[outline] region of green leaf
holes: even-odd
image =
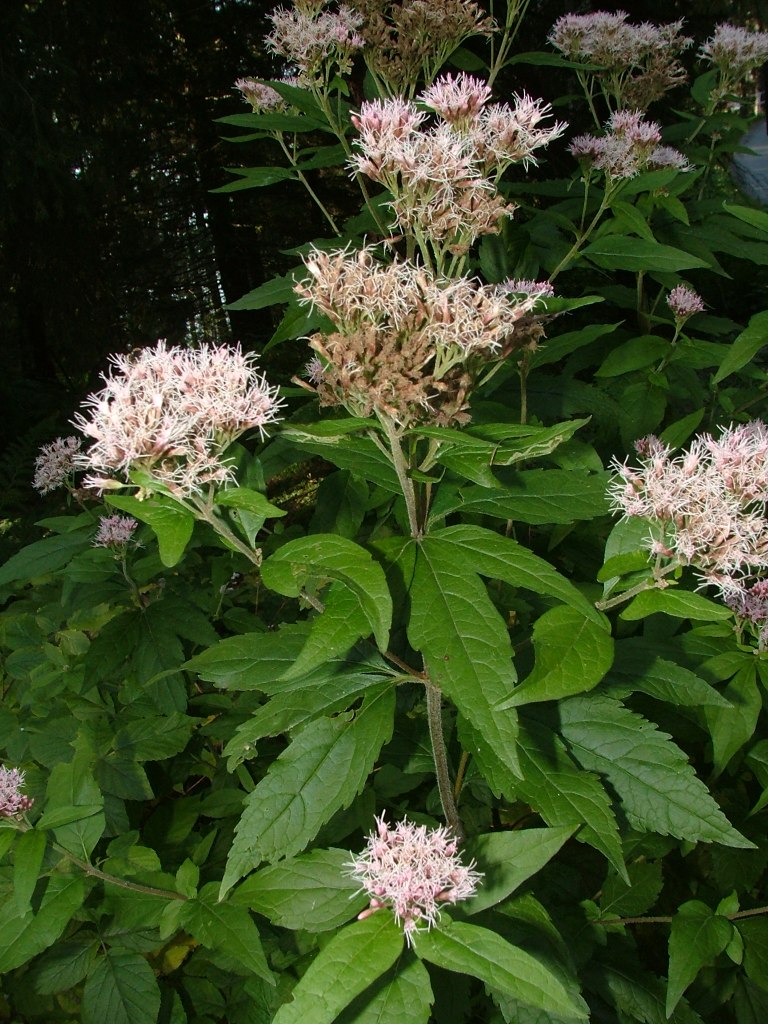
[[[288,302],[294,297],[295,277],[290,273],[283,276],[274,277],[234,302],[227,304],[225,308],[231,310],[255,310]]]
[[[604,855],[622,876],[626,875],[617,825],[608,794],[597,776],[581,769],[572,761],[559,737],[545,727],[521,717],[519,740],[519,754],[522,780],[516,784],[517,793],[537,811],[550,826],[581,826],[576,838],[587,842]]]
[[[250,512],[265,519],[285,516],[287,513],[270,502],[262,493],[243,487],[237,487],[217,492],[215,498],[216,505],[229,507]]]
[[[359,711],[309,723],[273,763],[265,776],[248,796],[230,853],[221,891],[222,897],[233,884],[264,860],[272,861],[299,853],[338,809],[348,806],[361,790],[383,744],[391,738],[395,700],[394,687],[389,683],[369,691]]]
[[[183,904],[178,920],[191,935],[207,948],[233,958],[248,971],[274,985],[275,979],[267,963],[258,930],[248,911],[243,907],[207,900],[202,896],[197,899],[191,899]]]
[[[359,640],[368,636],[371,631],[371,624],[356,593],[340,583],[333,583],[323,595],[323,611],[310,619],[310,630],[305,644],[293,665],[284,675],[285,679],[298,678],[307,674],[330,659],[347,651]]]
[[[85,895],[85,883],[82,875],[67,875],[53,874],[49,880],[39,909],[35,915],[30,910],[20,914],[14,900],[6,900],[0,911],[0,973],[9,972],[27,962],[53,944],[61,935],[74,913],[80,909]]]
[[[345,436],[339,432],[331,435],[322,429],[323,424],[298,425],[290,424],[282,428],[279,436],[301,451],[321,456],[340,468],[348,470],[365,480],[396,494],[401,493],[396,473],[387,456],[367,437]]]
[[[354,997],[361,993],[397,960],[403,948],[403,935],[388,911],[383,911],[343,929],[322,948],[294,988],[292,1001],[281,1005],[272,1024],[331,1024]]]
[[[227,167],[223,169],[227,172],[238,176],[238,180],[230,182],[222,186],[209,190],[213,193],[228,193],[258,187],[268,186],[281,181],[296,179],[294,169],[275,166],[259,167],[243,168]]]
[[[492,987],[511,994],[524,1003],[551,1013],[586,1019],[583,1010],[572,1000],[556,975],[528,953],[508,942],[499,935],[485,928],[456,921],[418,934],[414,944],[417,955],[444,969],[474,976]]]
[[[690,670],[657,655],[654,646],[641,637],[617,641],[613,666],[609,674],[610,696],[620,698],[636,691],[643,692],[656,699],[687,707],[701,707],[726,708],[730,706],[725,697],[705,680]]]
[[[547,340],[532,354],[531,363],[532,368],[561,362],[566,356],[577,350],[590,344],[599,338],[612,334],[621,326],[621,322],[610,324],[591,324],[579,330],[563,334]]]
[[[47,837],[44,831],[32,829],[20,835],[15,847],[13,880],[15,900],[19,911],[23,913],[29,908],[31,898],[36,886],[47,843]]]
[[[87,534],[79,532],[49,537],[27,546],[9,558],[0,568],[0,586],[4,586],[14,581],[32,579],[57,571],[67,565],[76,553],[89,547],[92,538]]]
[[[536,655],[535,664],[529,676],[521,682],[504,706],[517,706],[534,702],[556,700],[593,689],[602,679],[611,666],[613,658],[613,641],[603,624],[586,617],[577,609],[565,606],[558,606],[543,613],[535,622],[532,637]]]
[[[654,904],[663,886],[662,865],[660,861],[648,861],[640,860],[627,865],[628,881],[611,873],[603,885],[600,900],[601,917],[603,921],[611,917],[634,916],[646,913]]]
[[[732,618],[732,612],[726,607],[710,600],[699,594],[674,588],[657,589],[653,588],[640,593],[621,611],[621,618],[628,621],[635,621],[656,613],[663,613],[674,617],[705,621],[718,621]]]
[[[744,222],[763,231],[768,235],[768,213],[764,211],[745,206],[723,203],[723,208],[729,213]]]
[[[405,1024],[429,1024],[431,1005],[434,1000],[429,975],[422,962],[412,955],[408,957],[402,957],[384,974],[371,985],[337,1017],[338,1024]]]
[[[156,535],[158,542],[160,558],[164,566],[173,567],[179,562],[192,535],[194,524],[193,516],[170,501],[161,497],[140,500],[132,496],[107,494],[104,499],[111,505],[149,525]]]
[[[602,474],[587,475],[581,472],[562,470],[533,470],[509,473],[503,480],[504,490],[496,492],[480,486],[462,488],[458,496],[450,501],[447,507],[437,502],[433,514],[433,519],[458,511],[473,514],[484,514],[506,520],[510,519],[535,525],[564,524],[605,515],[609,510],[606,494],[607,476]]]
[[[75,987],[90,973],[95,964],[98,941],[94,935],[86,933],[74,937],[69,941],[60,941],[37,961],[34,968],[34,991],[41,995],[51,995],[66,991]]]
[[[708,267],[708,263],[680,249],[641,239],[624,235],[608,235],[599,238],[582,250],[582,254],[598,267],[607,270],[651,271],[658,272],[677,272],[688,269]]]
[[[670,342],[666,339],[651,335],[631,339],[612,350],[595,373],[596,377],[608,378],[617,376],[650,366],[658,361],[671,352]]]
[[[160,761],[180,753],[187,745],[194,723],[190,717],[179,712],[168,716],[159,716],[130,722],[118,729],[113,742],[113,749],[126,757],[141,761]]]
[[[294,930],[321,932],[336,929],[362,911],[369,901],[368,895],[360,892],[359,883],[348,876],[349,851],[337,849],[312,851],[260,869],[248,877],[230,896],[229,902],[238,906],[246,906],[269,919],[273,924]]]
[[[310,680],[305,679],[298,688],[293,687],[277,695],[259,708],[249,720],[238,726],[234,737],[228,742],[224,752],[230,759],[229,767],[230,771],[253,753],[253,747],[260,738],[290,732],[321,714],[330,715],[345,710],[369,688],[386,680],[387,674],[353,670],[334,675],[321,671],[312,676],[311,686],[306,685]]]
[[[736,926],[744,941],[744,966],[747,976],[764,990],[768,991],[768,920],[763,916],[738,920]]]
[[[76,807],[82,808],[82,816],[69,823],[55,826],[56,841],[68,851],[87,860],[105,830],[106,823],[103,811],[93,812],[93,808],[100,804],[103,808],[103,796],[93,777],[93,754],[80,733],[76,742],[73,760],[69,763],[58,763],[51,771],[47,785],[45,810],[47,814],[61,808],[69,809]]]
[[[468,555],[432,536],[425,536],[418,547],[410,592],[411,606],[408,637],[413,647],[422,653],[431,682],[445,692],[465,718],[473,725],[480,738],[513,773],[518,773],[515,745],[517,723],[514,711],[500,712],[496,709],[509,695],[516,681],[511,645],[505,623],[491,601],[484,585],[475,573],[475,567]]]
[[[621,956],[614,957],[614,962],[605,963],[595,957],[589,971],[590,986],[610,1004],[615,1005],[620,1019],[645,1024],[703,1024],[702,1018],[690,1008],[683,999],[668,1020],[665,1011],[665,986],[660,979],[640,969],[622,949]]]
[[[464,848],[466,856],[476,859],[478,868],[483,874],[483,880],[475,896],[461,903],[459,908],[462,915],[473,915],[502,901],[549,862],[574,833],[575,826],[555,828],[536,828],[479,835],[468,840]]]
[[[713,743],[713,762],[715,774],[721,773],[733,757],[755,734],[759,715],[762,708],[762,699],[757,680],[756,664],[750,664],[739,670],[723,692],[722,697],[728,701],[730,706],[726,709],[720,708],[704,709],[704,715]]]
[[[729,376],[749,363],[768,341],[768,311],[763,311],[752,316],[745,330],[740,333],[734,341],[713,379],[713,384],[718,384]]]
[[[700,969],[713,961],[727,947],[733,932],[733,925],[725,918],[714,914],[706,904],[693,900],[682,905],[673,917],[669,941],[669,977],[666,1004],[666,1013],[669,1018],[686,988],[694,981]]]
[[[559,709],[562,734],[574,755],[583,766],[598,773],[608,781],[616,793],[631,827],[641,831],[652,831],[694,841],[716,842],[739,848],[752,848],[752,844],[732,827],[702,782],[697,778],[687,757],[667,734],[658,731],[655,725],[611,699],[593,694],[588,698],[574,697],[560,703]]]
[[[387,649],[392,613],[392,601],[383,571],[366,550],[352,541],[334,534],[321,534],[290,541],[262,563],[261,574],[265,586],[285,596],[298,597],[310,580],[337,579],[355,595],[381,651]]]
[[[512,586],[556,598],[607,629],[606,620],[571,582],[555,570],[551,564],[514,540],[481,527],[469,525],[457,525],[430,533],[430,544],[444,553],[446,557],[460,560],[469,571],[494,579],[502,580]]]
[[[305,622],[286,626],[274,632],[246,634],[227,638],[186,662],[182,667],[198,674],[205,680],[213,682],[222,687],[240,690],[262,690],[267,693],[272,692],[272,684],[291,668],[306,642],[310,624]]]
[[[155,975],[144,956],[137,953],[119,950],[108,950],[86,982],[82,1002],[82,1024],[156,1024],[161,1002],[160,992]]]

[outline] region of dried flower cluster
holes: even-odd
[[[420,80],[430,83],[452,52],[472,35],[491,35],[496,25],[474,0],[351,0],[352,5],[364,18],[361,32],[366,42],[364,58],[383,95],[412,94]]]
[[[99,517],[99,527],[93,542],[94,546],[116,549],[124,549],[129,543],[138,524],[134,518],[115,514],[107,517]]]
[[[646,110],[651,103],[685,80],[685,71],[677,58],[694,40],[681,34],[683,22],[655,25],[649,22],[635,24],[628,22],[628,15],[622,11],[610,12],[599,11],[586,15],[566,14],[557,20],[548,38],[550,42],[570,60],[600,67],[594,73],[606,97],[614,108],[631,107]]]
[[[45,494],[66,484],[73,474],[76,468],[76,459],[82,444],[81,440],[73,436],[56,438],[51,444],[42,447],[35,461],[35,472],[33,480],[33,487],[41,494]]]
[[[714,34],[700,47],[700,55],[718,68],[721,78],[719,89],[720,98],[733,91],[739,83],[745,80],[754,69],[762,65],[768,58],[768,32],[753,31],[727,23],[717,24]]]
[[[641,459],[638,468],[614,462],[614,478],[609,489],[614,509],[629,517],[644,517],[656,525],[650,548],[655,556],[698,568],[704,583],[716,586],[731,600],[747,600],[748,586],[768,568],[768,521],[765,508],[768,501],[768,428],[758,420],[725,429],[718,439],[703,433],[691,443],[689,450],[674,457],[669,448],[652,436],[636,444]]]
[[[280,404],[276,391],[256,371],[253,356],[243,354],[239,348],[203,346],[196,349],[169,348],[161,341],[156,346],[131,355],[116,355],[110,358],[114,369],[104,376],[105,389],[88,397],[84,404],[86,412],[77,415],[75,425],[95,443],[77,458],[78,465],[90,472],[83,485],[99,490],[122,487],[132,470],[141,470],[174,494],[189,495],[212,483],[223,483],[231,479],[232,471],[224,457],[225,448],[249,428],[258,428],[263,435],[267,426],[276,421]]]
[[[463,74],[443,76],[417,98],[437,113],[436,123],[429,123],[427,115],[412,102],[399,98],[364,103],[352,120],[360,135],[355,143],[359,152],[350,160],[353,168],[385,186],[394,195],[391,204],[400,230],[423,235],[455,252],[464,252],[480,235],[499,231],[503,218],[515,210],[500,196],[495,184],[513,162],[536,163],[535,152],[562,134],[566,126],[560,123],[541,128],[540,123],[549,116],[549,106],[527,96],[515,97],[515,104],[487,104],[489,89],[481,80]]]
[[[681,324],[698,312],[703,312],[705,307],[702,299],[695,291],[684,285],[679,285],[671,290],[667,298],[667,304],[677,323]]]
[[[325,0],[303,0],[290,9],[278,7],[269,16],[273,27],[265,42],[271,51],[284,57],[298,70],[299,83],[309,87],[326,83],[333,74],[349,74],[355,53],[365,45],[365,40],[359,32],[364,18],[347,4],[340,4],[335,12],[328,10]]]
[[[606,134],[601,136],[586,134],[575,137],[570,146],[571,154],[579,159],[588,171],[595,169],[603,172],[610,181],[631,178],[643,171],[665,167],[687,172],[690,168],[687,160],[680,152],[669,146],[661,145],[661,130],[658,124],[645,120],[641,112],[624,110],[613,113],[606,125]]]
[[[24,772],[17,769],[9,769],[4,766],[0,766],[0,818],[12,818],[20,815],[31,808],[34,803],[33,799],[21,793],[21,789],[24,783]]]
[[[430,829],[403,820],[391,829],[383,815],[376,819],[377,827],[369,836],[365,848],[348,863],[350,876],[361,883],[361,889],[371,898],[370,906],[358,916],[364,918],[384,907],[390,907],[410,946],[417,931],[430,929],[439,919],[442,906],[455,903],[473,896],[483,875],[474,870],[474,861],[468,866],[463,865],[457,853],[457,842],[445,827]]]
[[[466,422],[469,393],[479,372],[493,361],[541,336],[541,328],[530,315],[537,297],[513,295],[465,278],[440,279],[410,262],[379,263],[369,248],[354,253],[313,251],[305,262],[311,276],[295,288],[301,299],[317,306],[332,322],[336,331],[328,335],[314,334],[309,342],[320,357],[309,368],[310,379],[316,382],[321,405],[341,404],[356,416],[369,416],[378,410],[405,427],[423,421],[444,425]]]
[[[286,108],[287,104],[276,90],[263,82],[253,78],[240,78],[235,81],[234,88],[241,93],[244,100],[251,105],[253,112],[258,113],[279,111]]]

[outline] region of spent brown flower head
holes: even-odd
[[[534,328],[529,321],[536,297],[510,295],[467,278],[447,279],[436,277],[424,268],[407,261],[380,262],[369,248],[358,251],[311,252],[305,261],[310,277],[295,287],[301,299],[323,311],[335,328],[329,335],[314,334],[309,341],[322,363],[317,388],[322,405],[343,405],[355,415],[369,416],[379,410],[406,427],[423,421],[445,425],[466,422],[468,398],[477,375],[491,363],[530,342]]]

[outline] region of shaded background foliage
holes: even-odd
[[[321,219],[294,182],[232,194],[211,192],[228,180],[225,165],[280,163],[279,154],[269,141],[234,147],[221,139],[226,131],[214,119],[243,109],[231,86],[239,75],[272,76],[283,71],[262,45],[272,0],[120,0],[110,4],[81,0],[4,0],[0,14],[0,324],[4,360],[0,392],[4,412],[0,432],[5,493],[0,502],[2,515],[17,516],[31,502],[30,464],[38,447],[64,428],[71,410],[94,383],[109,353],[149,344],[162,336],[173,343],[205,338],[214,342],[240,341],[248,349],[263,347],[274,326],[271,313],[227,311],[226,305],[296,261],[281,252],[323,232]],[[665,18],[685,17],[688,31],[703,40],[717,20],[766,20],[765,0],[714,0],[706,4],[680,0],[665,5]],[[547,0],[531,6],[517,41],[520,52],[539,48],[556,18],[568,9],[580,12],[617,6]],[[526,89],[554,100],[551,69],[517,65],[500,83],[500,92]],[[292,342],[269,360],[271,374],[286,379],[296,368],[300,344]],[[649,1],[620,4],[634,18],[658,18],[658,6]],[[320,171],[315,184],[323,198],[339,203],[338,178],[324,182]]]

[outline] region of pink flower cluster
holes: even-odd
[[[365,102],[352,120],[360,135],[355,144],[359,152],[350,161],[353,169],[384,185],[393,194],[392,207],[401,230],[425,232],[429,237],[466,247],[482,234],[498,232],[502,219],[514,210],[500,196],[496,188],[499,178],[513,162],[536,163],[536,151],[561,135],[566,126],[560,122],[543,128],[540,123],[549,116],[550,107],[525,95],[515,97],[515,104],[487,104],[491,92],[483,81],[464,74],[442,76],[417,98],[438,115],[435,122],[413,102],[399,98]]]
[[[254,112],[265,112],[283,110],[287,105],[278,92],[273,88],[254,78],[239,78],[234,85],[235,89],[240,92],[244,100],[251,105]]]
[[[75,424],[94,444],[77,458],[78,466],[90,472],[83,485],[101,491],[123,486],[136,469],[148,474],[159,484],[180,495],[189,495],[210,484],[220,484],[232,479],[232,471],[223,455],[228,445],[247,430],[256,427],[263,436],[268,425],[276,421],[281,403],[276,392],[256,371],[254,357],[236,348],[203,345],[196,349],[168,348],[163,342],[132,355],[116,355],[110,358],[114,369],[103,377],[106,387],[85,399],[85,412],[77,415]]]
[[[631,178],[646,170],[668,167],[683,171],[689,170],[690,166],[683,154],[669,146],[661,145],[661,129],[657,123],[645,120],[641,112],[624,110],[612,115],[606,125],[606,134],[601,136],[586,134],[575,137],[570,146],[571,154],[584,163],[588,169],[596,169],[605,173],[609,180],[615,180]]]
[[[705,307],[702,299],[695,291],[684,285],[679,285],[671,290],[667,298],[667,304],[677,322],[682,323],[696,313],[703,312]]]
[[[51,444],[42,447],[35,461],[35,472],[33,480],[33,487],[41,494],[45,494],[61,486],[65,485],[72,476],[76,468],[76,460],[82,444],[81,440],[73,436],[56,438]]]
[[[21,789],[24,783],[24,772],[17,769],[9,769],[4,766],[0,766],[0,818],[12,818],[20,815],[31,808],[34,803],[33,799],[21,793]]]
[[[350,72],[353,54],[366,44],[359,31],[363,24],[363,16],[344,3],[339,4],[336,13],[325,9],[324,0],[311,0],[289,9],[278,7],[269,15],[273,28],[265,40],[269,49],[285,58],[298,69],[300,82],[309,86],[323,81],[327,69],[334,66],[342,75]]]
[[[365,848],[348,863],[350,876],[361,883],[361,890],[371,898],[370,906],[358,916],[362,919],[384,907],[390,907],[410,946],[417,931],[430,929],[439,920],[441,907],[473,896],[483,875],[474,870],[474,861],[468,866],[463,865],[457,853],[457,842],[445,827],[431,829],[403,820],[391,829],[383,815],[376,819],[377,827],[369,836]]]
[[[648,105],[685,79],[685,72],[678,59],[679,55],[693,43],[692,38],[681,35],[683,20],[659,26],[649,22],[637,24],[628,22],[628,15],[622,11],[611,12],[599,11],[588,15],[566,14],[558,19],[548,37],[550,42],[570,60],[589,65],[589,73],[596,76],[605,92],[618,107],[630,105],[647,109]]]
[[[99,528],[93,542],[93,546],[100,547],[122,549],[128,545],[138,524],[134,518],[126,516],[113,515],[99,518]]]
[[[699,568],[703,582],[715,585],[725,592],[735,578],[745,581],[768,568],[768,520],[765,513],[768,500],[768,429],[763,422],[757,420],[723,430],[718,439],[704,433],[694,440],[687,451],[674,456],[669,448],[652,436],[636,444],[641,461],[639,467],[613,462],[614,477],[609,490],[614,509],[629,517],[644,517],[656,525],[650,546],[654,555]]]
[[[717,24],[714,34],[700,47],[700,55],[718,67],[724,75],[734,82],[744,79],[751,70],[763,64],[768,58],[768,32],[753,31],[727,23]]]

